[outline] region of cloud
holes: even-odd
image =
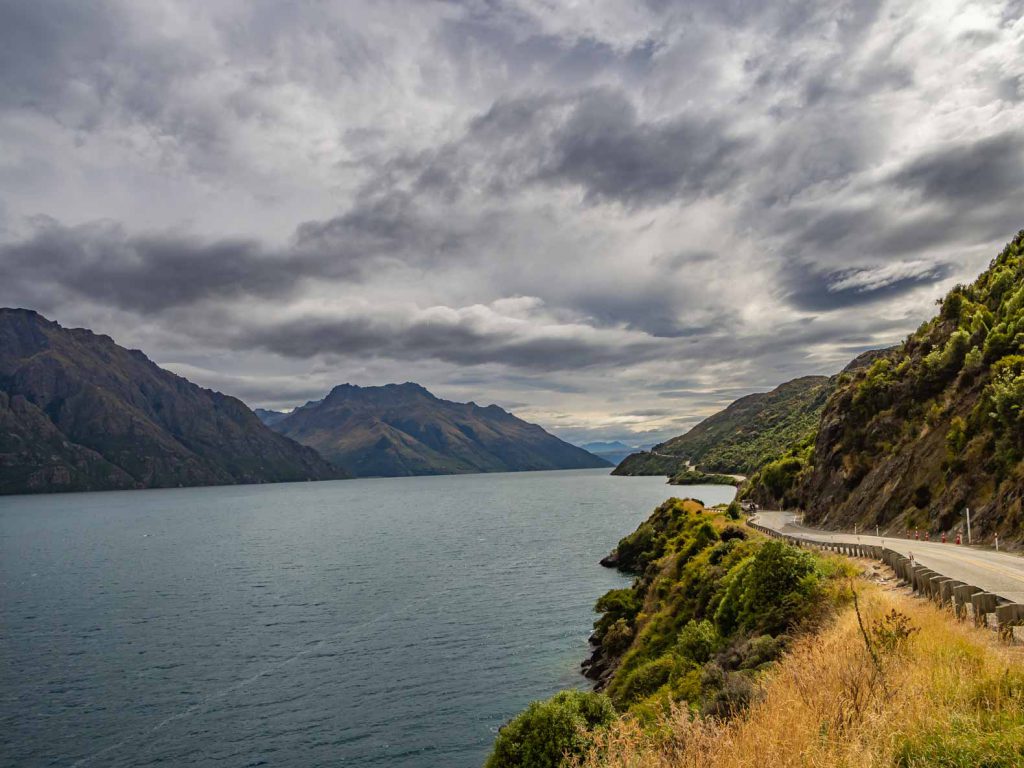
[[[368,384],[413,378],[457,398],[518,403],[529,417],[579,437],[664,439],[727,401],[798,375],[835,372],[857,351],[897,341],[934,310],[934,299],[955,282],[971,279],[1022,224],[1019,203],[1024,187],[1024,76],[1018,1],[981,4],[846,0],[637,2],[611,0],[579,9],[531,0],[446,2],[333,0],[307,5],[177,0],[156,4],[111,0],[89,4],[59,1],[0,5],[0,271],[0,303],[34,306],[64,323],[87,325],[259,405],[287,406],[345,380]]]
[[[1004,199],[1007,195],[1019,195],[1024,189],[1024,131],[1017,129],[972,142],[955,144],[930,151],[909,163],[892,177],[892,184],[905,189],[912,190],[928,199],[975,206]]]
[[[827,311],[845,307],[853,307],[892,298],[924,286],[934,285],[947,278],[954,271],[950,265],[919,261],[891,262],[875,266],[857,267],[819,274],[807,269],[794,269],[789,276],[787,300],[796,306],[807,311]]]
[[[547,92],[497,100],[485,113],[472,120],[463,136],[439,149],[413,158],[402,158],[391,165],[390,170],[417,173],[416,187],[455,196],[481,189],[504,196],[528,186],[541,184],[580,189],[587,203],[618,202],[632,207],[701,195],[711,195],[721,190],[739,171],[734,159],[746,142],[722,119],[704,114],[677,114],[659,120],[643,121],[627,95],[619,89],[599,87],[566,94]]]
[[[596,329],[586,324],[561,322],[545,314],[537,301],[527,302],[528,316],[508,311],[508,301],[457,308],[438,306],[425,308],[397,307],[388,312],[319,317],[309,316],[241,329],[231,343],[235,347],[258,347],[284,356],[308,358],[321,354],[380,356],[398,360],[435,359],[465,367],[497,362],[514,368],[545,371],[562,371],[655,358],[663,347],[651,338],[624,330]]]

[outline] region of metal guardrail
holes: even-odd
[[[1002,636],[1009,640],[1013,640],[1013,627],[1024,625],[1024,604],[1011,603],[981,589],[942,575],[887,547],[871,545],[817,541],[782,532],[747,520],[748,526],[772,538],[784,540],[797,547],[831,551],[845,556],[879,560],[889,566],[900,580],[911,587],[919,596],[933,601],[941,607],[950,607],[959,621],[972,620],[976,626],[989,626],[999,630]]]

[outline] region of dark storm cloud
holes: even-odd
[[[247,294],[280,297],[293,287],[295,280],[286,262],[265,253],[255,241],[241,239],[211,242],[168,236],[128,236],[122,227],[107,222],[76,227],[65,227],[51,220],[43,220],[29,240],[0,246],[0,265],[10,281],[2,292],[16,292],[19,284],[30,286],[45,305],[54,305],[63,297],[74,295],[110,305],[147,314],[213,297],[229,298]]]
[[[482,185],[495,194],[505,195],[531,184],[579,187],[589,203],[616,201],[634,207],[719,193],[738,173],[736,156],[746,143],[720,117],[684,114],[656,121],[642,121],[629,97],[613,88],[595,88],[569,95],[545,93],[500,100],[472,122],[463,138],[436,151],[416,158],[404,158],[389,165],[389,171],[418,171],[417,188],[428,191],[441,190],[453,197]]]
[[[789,287],[787,298],[791,304],[803,310],[815,312],[829,311],[866,304],[896,297],[916,288],[940,282],[952,273],[950,265],[940,264],[916,263],[902,264],[898,262],[876,268],[855,268],[826,273],[815,273],[813,266],[793,267],[788,276],[787,283]]]
[[[893,176],[892,181],[896,186],[917,192],[927,199],[961,205],[966,202],[973,206],[1001,200],[1012,194],[1019,200],[1024,190],[1024,133],[1018,130],[1007,132],[975,142],[959,144],[934,150],[916,159]]]
[[[731,136],[727,124],[717,119],[685,115],[654,123],[638,121],[635,106],[622,94],[603,90],[591,93],[577,104],[556,138],[553,159],[539,174],[539,178],[579,184],[591,199],[620,201],[629,204],[642,204],[701,194],[713,195],[722,189],[738,171],[731,161],[743,142]]]
[[[459,365],[477,365],[499,363],[517,368],[540,371],[573,370],[601,365],[630,364],[652,359],[663,353],[664,347],[653,340],[635,339],[610,340],[606,337],[593,337],[580,327],[575,334],[563,332],[549,333],[542,330],[495,327],[471,315],[447,312],[440,316],[428,314],[410,318],[306,318],[263,327],[239,329],[229,343],[238,348],[256,347],[288,357],[304,358],[324,354],[380,356],[400,360],[436,359]]]
[[[455,247],[459,239],[453,231],[437,228],[420,219],[409,199],[400,195],[363,201],[345,214],[326,221],[300,224],[288,246],[272,251],[255,240],[243,238],[212,240],[166,233],[134,235],[115,222],[97,222],[71,227],[46,217],[36,217],[30,237],[0,245],[0,266],[7,276],[7,284],[0,288],[0,301],[11,300],[20,292],[32,296],[39,307],[48,309],[73,296],[148,315],[213,299],[235,299],[248,296],[279,300],[291,295],[306,281],[316,279],[360,282],[369,270],[388,262],[414,263]]]

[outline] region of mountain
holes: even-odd
[[[618,475],[675,475],[688,462],[707,472],[749,474],[766,462],[777,457],[794,442],[813,434],[821,411],[834,384],[828,376],[807,376],[784,383],[770,392],[751,394],[735,401],[725,409],[707,418],[682,435],[655,446],[648,452],[640,452],[627,457],[613,472]]]
[[[266,482],[337,478],[345,474],[305,447],[269,430],[240,400],[197,386],[155,365],[141,352],[120,347],[109,338],[84,329],[66,329],[31,310],[0,309],[0,493],[99,490]]]
[[[272,425],[273,429],[319,451],[324,457],[346,467],[358,476],[398,476],[603,467],[611,465],[604,460],[555,437],[536,425],[523,421],[495,405],[481,407],[473,403],[462,404],[439,399],[418,384],[408,383],[365,388],[346,384],[334,388],[323,400],[302,406]]]
[[[620,441],[599,441],[597,442],[585,443],[580,446],[588,452],[600,457],[613,464],[617,464],[622,461],[625,457],[637,451],[637,446],[632,446]]]
[[[752,481],[748,494],[763,501],[802,507],[809,521],[830,526],[879,526],[899,534],[912,527],[937,533],[961,526],[964,508],[971,507],[974,536],[985,538],[998,532],[1004,539],[1024,539],[1024,234],[1022,230],[973,284],[956,286],[943,298],[938,316],[925,323],[903,343],[864,368],[843,374],[820,417],[813,443],[764,468]]]
[[[270,427],[290,415],[286,412],[276,411],[267,409],[257,408],[253,411],[263,424]]]

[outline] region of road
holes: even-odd
[[[834,533],[799,525],[799,516],[793,513],[761,510],[751,519],[755,522],[786,534],[813,541],[840,543],[857,543],[887,547],[909,557],[912,553],[914,560],[942,575],[978,587],[1012,603],[1024,603],[1024,557],[988,549],[888,537],[878,537],[871,535]]]
[[[738,474],[734,474],[715,472],[705,472],[694,465],[688,460],[684,460],[684,466],[689,470],[703,472],[706,474],[718,474],[726,477],[730,477],[734,479],[738,482],[746,482],[747,476]],[[678,460],[680,457],[651,450],[648,452],[652,455],[664,458],[668,458]]]

